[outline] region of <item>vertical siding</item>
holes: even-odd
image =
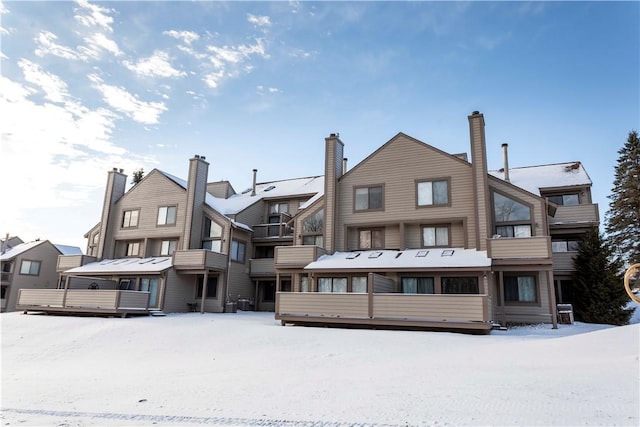
[[[421,221],[446,223],[452,218],[468,218],[468,233],[475,232],[474,196],[471,168],[469,164],[430,146],[403,135],[398,135],[340,179],[337,193],[336,250],[343,250],[354,242],[345,233],[345,228],[381,224],[391,224],[395,226],[401,222],[416,223]],[[416,207],[416,180],[442,179],[447,177],[450,181],[450,206],[442,207]],[[353,189],[357,186],[375,185],[384,184],[384,211],[354,213]],[[419,236],[406,232],[405,245],[419,246]],[[399,245],[399,233],[388,235],[391,243]]]
[[[164,312],[187,312],[187,302],[192,302],[196,300],[196,276],[188,274],[178,274],[172,269],[166,273],[166,277],[164,295],[164,302],[162,308]]]

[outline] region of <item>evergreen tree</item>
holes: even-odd
[[[132,184],[136,185],[137,184],[142,180],[144,176],[144,172],[143,168],[141,168],[133,172]]]
[[[615,178],[612,193],[608,198],[612,200],[609,204],[610,209],[607,214],[606,231],[610,242],[615,249],[616,255],[626,264],[640,263],[640,142],[637,131],[630,131],[626,144],[618,151],[619,156],[615,170]]]
[[[622,274],[622,261],[614,258],[612,249],[600,234],[598,229],[594,228],[586,233],[584,240],[574,260],[574,268],[573,282],[574,297],[573,306],[575,318],[582,322],[621,325],[627,325],[634,309],[625,309],[629,299],[624,288]]]

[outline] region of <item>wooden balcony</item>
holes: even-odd
[[[274,258],[260,258],[258,259],[250,259],[250,274],[252,277],[261,276],[276,276],[276,270],[274,260]]]
[[[92,313],[112,315],[120,315],[124,317],[129,314],[148,314],[149,292],[116,290],[93,290],[83,289],[79,290],[49,289],[21,289],[19,293],[16,308],[25,312],[29,311],[75,313]]]
[[[551,253],[550,236],[541,236],[539,237],[513,238],[496,238],[488,239],[488,257],[494,259],[514,260],[519,259],[551,259]]]
[[[573,258],[576,256],[577,252],[557,252],[552,254],[553,264],[553,269],[554,273],[570,274],[574,271],[574,267]]]
[[[558,206],[554,217],[549,217],[549,226],[554,229],[563,228],[590,227],[599,225],[599,213],[597,204],[582,204],[580,205],[568,205]]]
[[[275,269],[302,268],[312,262],[317,260],[320,256],[326,254],[326,251],[322,248],[312,245],[299,245],[295,246],[280,246],[275,248]]]
[[[437,294],[425,295],[419,294],[377,293],[365,294],[342,293],[293,292],[278,292],[275,317],[283,323],[309,323],[354,325],[417,328],[437,328],[487,331],[491,329],[490,303],[487,295],[449,295]]]
[[[204,249],[191,249],[189,250],[176,250],[173,254],[173,265],[176,270],[202,270],[206,269],[218,271],[222,271],[226,269],[228,261],[228,258],[226,254],[215,252]]]
[[[97,261],[96,257],[85,255],[59,255],[58,257],[56,270],[59,272],[63,272],[67,270],[85,265],[89,263]]]

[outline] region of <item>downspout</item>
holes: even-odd
[[[231,268],[231,253],[233,237],[233,224],[230,224],[229,234],[229,238],[227,252],[228,257],[227,262],[227,270],[225,275],[224,292],[222,295],[224,299],[222,306],[223,312],[225,308],[227,300],[227,294],[229,285],[229,281]]]
[[[552,275],[548,269],[546,272],[545,272],[548,284],[549,299],[550,303],[550,307],[552,319],[553,329],[558,329],[557,312],[557,308],[554,289],[555,286]]]
[[[203,277],[203,287],[201,301],[201,314],[204,314],[207,288],[208,278],[208,269],[205,269]]]

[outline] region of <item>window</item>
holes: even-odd
[[[23,260],[21,264],[20,273],[22,275],[29,275],[38,276],[40,271],[40,265],[41,265],[40,261],[35,261]]]
[[[231,246],[231,259],[232,261],[244,263],[245,261],[245,253],[246,245],[244,242],[233,240]]]
[[[428,206],[449,205],[449,189],[448,180],[439,180],[437,181],[423,181],[417,182],[416,188],[417,194],[417,206]]]
[[[478,278],[476,277],[442,277],[442,294],[479,294]]]
[[[274,214],[289,213],[289,207],[288,203],[284,203],[274,202],[269,205],[269,213],[270,215]]]
[[[401,281],[403,293],[418,294],[434,294],[434,277],[404,277]]]
[[[347,278],[318,278],[318,292],[325,293],[347,293]]]
[[[537,289],[535,276],[531,275],[515,276],[504,276],[504,294],[505,302],[537,302]]]
[[[384,248],[384,229],[370,229],[368,230],[359,230],[359,249],[379,249]]]
[[[172,255],[176,248],[177,242],[176,240],[165,240],[161,242],[161,249],[160,254],[161,256],[165,256]]]
[[[127,249],[126,256],[138,256],[140,252],[140,243],[138,242],[128,242],[127,245]]]
[[[136,227],[138,226],[139,210],[126,210],[123,214],[122,228],[129,228]]]
[[[157,225],[174,225],[176,222],[176,218],[177,206],[163,206],[158,208],[158,214]]]
[[[205,216],[203,231],[203,235],[202,248],[205,249],[216,252],[221,252],[221,242],[223,231],[222,226]]]
[[[574,239],[553,239],[552,242],[552,252],[554,253],[571,252],[575,252],[579,251],[581,244],[580,240]]]
[[[319,210],[314,214],[305,219],[302,223],[303,241],[303,245],[315,245],[319,247],[323,247],[323,234],[322,236],[324,225],[324,210]]]
[[[507,197],[494,191],[493,196],[494,219],[496,226],[496,234],[502,237],[531,237],[532,233],[531,224],[531,207]]]
[[[422,247],[436,247],[438,246],[443,247],[449,246],[449,227],[445,226],[426,226],[422,228]]]
[[[255,250],[255,254],[254,259],[274,258],[275,254],[275,247],[273,246],[254,246]]]
[[[382,186],[373,186],[371,187],[355,188],[355,211],[372,210],[383,210],[383,190]]]
[[[355,293],[367,293],[367,277],[365,276],[362,276],[358,277],[353,277],[352,280],[352,292]]]
[[[207,280],[206,294],[206,298],[217,298],[217,292],[218,276],[209,276]],[[196,295],[197,298],[202,298],[203,284],[204,279],[201,275],[198,279]]]
[[[310,284],[309,277],[307,276],[301,276],[300,279],[300,291],[303,292],[310,292]]]
[[[551,195],[547,197],[548,200],[558,205],[579,205],[579,194],[565,194],[563,195]]]

